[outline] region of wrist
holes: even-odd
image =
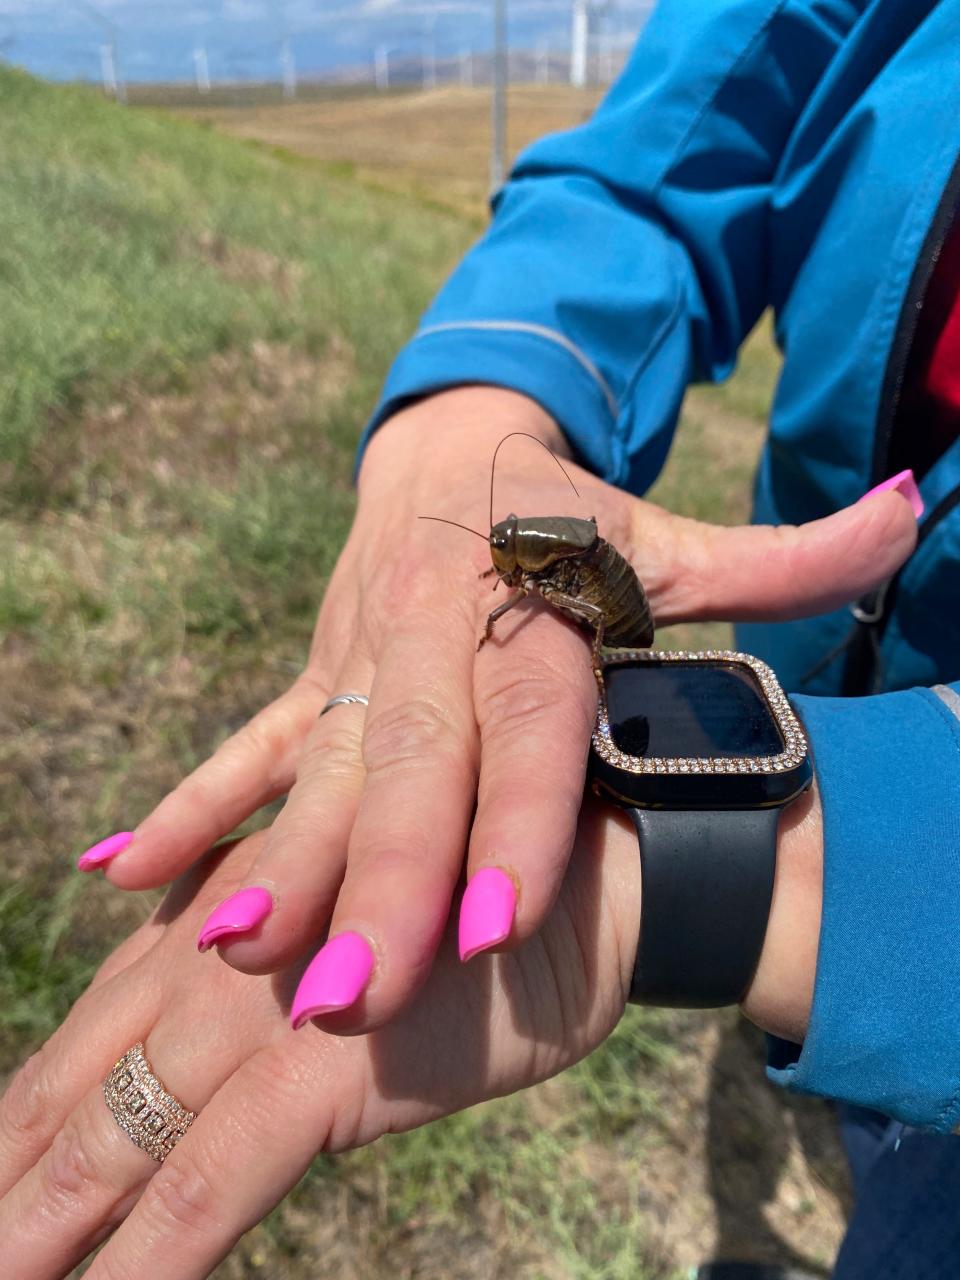
[[[815,785],[782,811],[779,825],[775,881],[768,925],[757,970],[741,1006],[744,1015],[767,1032],[800,1044],[805,1036],[812,1005],[820,929],[823,854],[822,819],[819,794]]]
[[[530,432],[560,456],[570,457],[569,446],[555,421],[537,402],[520,393],[496,386],[470,385],[438,392],[402,409],[383,422],[371,438],[362,458],[358,480],[361,494],[383,475],[395,486],[399,469],[419,477],[438,473],[448,481],[463,473],[475,476],[478,458],[488,464],[499,441],[512,431]]]
[[[822,886],[822,827],[819,797],[815,785],[780,814],[776,873],[768,925],[756,973],[741,1006],[744,1015],[767,1032],[800,1043],[804,1038],[811,1008],[818,947]],[[621,811],[603,805],[598,847],[592,856],[601,858],[605,904],[603,914],[609,925],[611,980],[618,981],[624,1003],[629,992],[641,925],[641,868],[635,828]],[[595,814],[594,806],[588,805],[584,813]]]

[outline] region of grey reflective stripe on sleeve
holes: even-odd
[[[461,330],[473,330],[499,332],[516,332],[529,334],[553,342],[570,354],[601,388],[609,410],[615,420],[619,415],[619,405],[614,393],[598,368],[586,354],[562,333],[534,323],[502,320],[477,320],[473,321],[447,322],[428,326],[419,330],[414,339],[439,333]]]
[[[939,697],[958,719],[960,719],[960,695],[953,689],[948,686],[942,685],[937,685],[932,687],[931,691]]]

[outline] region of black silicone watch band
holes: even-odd
[[[780,807],[766,809],[717,811],[628,809],[639,836],[642,873],[641,929],[629,999],[636,1003],[689,1008],[709,1008],[738,1003],[748,987],[758,963],[768,921],[776,863],[776,841]]]

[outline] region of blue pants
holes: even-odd
[[[834,1270],[834,1280],[960,1280],[960,1138],[915,1132],[863,1108],[840,1106],[838,1110],[842,1138],[848,1155],[856,1196],[854,1211]]]

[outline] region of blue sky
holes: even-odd
[[[298,69],[305,74],[368,62],[376,45],[384,43],[399,56],[417,56],[426,42],[432,41],[438,57],[451,57],[467,47],[482,51],[490,48],[492,0],[304,0],[91,0],[0,0],[0,56],[50,78],[98,78],[101,46],[115,29],[121,71],[128,80],[190,79],[193,74],[193,50],[204,47],[213,78],[278,78],[282,34],[288,31]],[[569,44],[571,0],[508,0],[511,45],[528,48],[542,44],[559,49]],[[638,27],[650,0],[621,0],[606,18],[607,29],[624,37]]]

